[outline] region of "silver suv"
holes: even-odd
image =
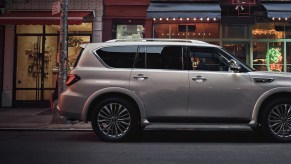
[[[129,42],[116,40],[102,43],[93,43],[82,45],[82,50],[73,69],[70,73],[67,83],[67,88],[60,96],[58,107],[62,115],[79,120],[90,121],[96,134],[104,141],[118,141],[136,137],[145,126],[158,124],[162,125],[217,124],[245,124],[273,139],[286,142],[291,141],[291,74],[275,72],[260,72],[254,70],[218,46],[199,41],[187,40],[154,40],[130,41]]]

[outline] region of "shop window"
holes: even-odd
[[[154,27],[154,38],[170,38],[189,39],[200,39],[219,38],[220,36],[220,31],[219,27],[220,27],[218,23],[189,23],[187,24],[155,24]]]
[[[224,25],[222,29],[223,31],[223,38],[249,38],[249,29],[247,25]]]
[[[291,42],[288,42],[286,43],[287,47],[286,46],[287,51],[286,54],[287,52],[286,56],[287,70],[287,72],[291,72]]]
[[[284,38],[285,25],[283,24],[265,23],[259,23],[255,25],[252,30],[252,37],[256,39],[280,39]]]
[[[117,25],[116,28],[116,38],[119,39],[139,39],[144,38],[144,29],[143,25]]]
[[[79,25],[68,25],[68,33],[71,34],[81,34],[79,33],[86,34],[91,34],[92,32],[92,23],[83,23]],[[60,26],[58,25],[46,25],[45,28],[47,34],[58,34],[60,31]]]
[[[17,25],[16,28],[16,33],[19,34],[42,34],[43,32],[43,26],[41,25]]]
[[[283,47],[283,43],[281,42],[270,42],[272,43],[256,42],[258,43],[254,43],[254,47],[252,48],[254,49],[253,56],[253,65],[256,70],[261,71],[276,71],[280,72],[284,71],[284,60]]]

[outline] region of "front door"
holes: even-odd
[[[57,50],[58,36],[48,36],[39,35],[35,36],[17,36],[17,57],[16,66],[15,89],[15,97],[14,99],[18,102],[38,102],[42,103],[50,98],[50,94],[54,88],[56,82],[56,78],[58,73],[57,66]]]
[[[251,94],[251,81],[248,73],[236,73],[230,70],[228,66],[227,59],[223,57],[223,55],[213,49],[205,48],[198,48],[190,47],[190,55],[192,63],[192,70],[189,70],[189,82],[190,86],[189,105],[188,112],[189,110],[189,117],[194,121],[201,121],[200,118],[207,122],[221,122],[238,121],[236,122],[246,121],[250,118],[251,114],[252,95]]]
[[[147,117],[151,123],[151,121],[168,121],[170,122],[185,118],[187,115],[188,91],[189,87],[188,76],[188,70],[184,70],[183,57],[183,47],[175,46],[152,46],[144,47],[139,47],[139,52],[135,67],[132,72],[130,81],[130,85],[131,89],[142,101],[144,105],[146,112]]]

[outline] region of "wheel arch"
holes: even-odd
[[[119,97],[131,102],[132,104],[136,106],[138,110],[137,111],[140,117],[140,121],[141,120],[145,119],[146,116],[143,103],[142,102],[137,95],[133,93],[133,92],[123,88],[119,88],[115,87],[113,88],[106,88],[98,91],[93,94],[89,97],[85,103],[84,107],[82,111],[81,119],[85,121],[89,121],[91,120],[91,116],[93,112],[94,108],[94,105],[102,100],[103,100],[109,97]]]
[[[276,99],[290,97],[291,100],[291,88],[289,87],[279,87],[281,88],[276,88],[268,91],[261,95],[259,99],[256,101],[252,114],[252,119],[250,123],[251,126],[255,125],[256,126],[260,122],[260,118],[261,114],[264,109],[264,108],[268,103],[274,99]]]

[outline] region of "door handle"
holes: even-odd
[[[197,82],[203,82],[207,80],[208,79],[206,79],[203,77],[199,75],[195,77],[192,77],[192,80],[195,80]]]
[[[148,79],[148,77],[144,76],[142,75],[144,74],[138,74],[138,75],[133,77],[133,78],[139,80],[137,81],[142,81],[146,79]]]

